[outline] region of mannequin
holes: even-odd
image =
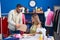
[[[48,7],[47,11],[45,13],[45,19],[46,17],[45,26],[47,26],[52,27],[53,25],[52,21],[54,20],[54,16],[53,11],[50,11],[52,10]]]
[[[51,36],[53,35],[53,25],[54,15],[53,10],[52,12],[49,6],[47,10],[45,13],[45,17],[46,21],[45,19],[45,24],[47,31],[47,35],[48,33],[50,37]]]
[[[21,7],[22,11],[22,13],[25,13],[25,8],[23,7]]]
[[[46,18],[48,14],[51,10],[50,8],[46,10],[48,11],[45,12],[45,18]]]

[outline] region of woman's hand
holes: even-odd
[[[33,36],[33,34],[28,34],[28,36]]]
[[[25,35],[29,36],[33,36],[33,34],[23,34],[23,37]]]

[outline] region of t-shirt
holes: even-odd
[[[30,32],[31,34],[36,33],[36,28],[37,30],[36,25],[32,25],[31,29],[30,27]]]

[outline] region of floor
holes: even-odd
[[[0,40],[2,39],[2,35],[0,33]]]
[[[56,40],[60,40],[60,34],[57,34],[56,32],[54,33],[55,39]]]

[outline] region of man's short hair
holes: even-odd
[[[22,5],[18,4],[17,3],[16,7],[22,7]]]
[[[48,10],[50,8],[48,5]]]

